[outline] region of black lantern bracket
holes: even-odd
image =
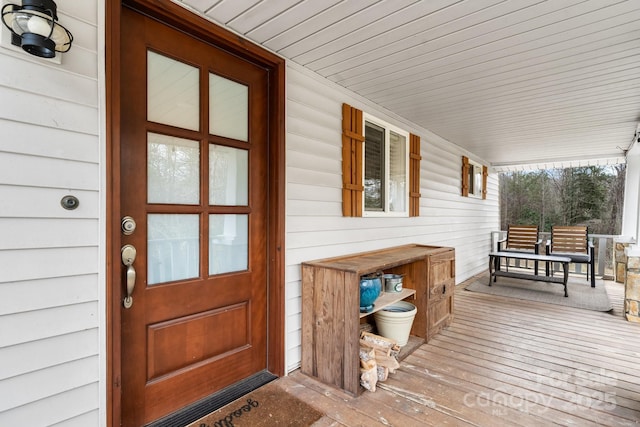
[[[1,18],[5,28],[9,30],[10,34],[11,45],[17,46],[32,55],[43,58],[52,59],[56,57],[56,53],[69,52],[73,41],[73,37],[70,31],[58,23],[57,6],[53,0],[23,0],[21,4],[7,3],[2,6],[1,13]],[[6,48],[5,38],[3,34],[2,43]],[[54,62],[60,63],[60,60]]]

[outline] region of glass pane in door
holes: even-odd
[[[148,235],[147,248],[148,252],[147,273],[147,284],[150,285],[198,277],[199,273],[199,216],[195,214],[149,214],[147,219]]]
[[[209,187],[209,205],[244,206],[248,205],[248,153],[246,150],[212,144],[209,147],[209,164],[210,168]]]
[[[248,215],[242,214],[220,214],[218,215],[210,215],[210,234],[209,275],[248,270]]]
[[[199,193],[200,185],[199,181],[200,173],[200,151],[198,141],[188,140],[149,132],[147,144],[147,195],[148,203],[171,204],[198,204],[200,199]]]
[[[210,100],[209,125],[211,134],[236,139],[242,141],[248,141],[248,87],[244,85],[214,74],[209,74],[210,94]]]
[[[148,50],[147,57],[148,64],[147,93],[147,120],[191,130],[199,130],[199,95],[200,91],[199,82],[199,69]]]

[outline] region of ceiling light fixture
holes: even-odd
[[[2,21],[12,34],[12,44],[20,46],[27,52],[38,57],[51,58],[55,57],[56,52],[67,52],[71,47],[73,36],[65,27],[57,23],[57,4],[52,0],[23,0],[21,5],[9,3],[2,7]]]

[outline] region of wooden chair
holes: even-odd
[[[509,252],[530,253],[539,254],[539,247],[542,241],[538,237],[538,225],[509,225],[508,227],[506,239],[499,240],[497,243],[497,248],[499,252]],[[534,262],[535,275],[538,275],[538,261]]]
[[[587,275],[587,280],[591,279],[591,287],[595,287],[595,264],[594,247],[593,243],[588,237],[588,227],[584,226],[552,226],[551,240],[547,242],[546,251],[547,255],[553,255],[569,257],[572,263],[588,264]],[[549,266],[547,263],[546,271],[548,276],[550,273]]]

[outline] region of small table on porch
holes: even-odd
[[[493,252],[489,253],[489,273],[490,271],[489,283],[490,287],[493,280],[495,283],[498,276],[515,278],[529,280],[563,284],[564,288],[564,296],[568,297],[567,287],[568,275],[568,266],[572,259],[566,257],[528,253],[510,252],[503,251],[501,252]],[[563,268],[563,278],[558,278],[544,275],[529,274],[505,271],[500,270],[500,258],[512,258],[516,259],[556,263],[561,263]]]

